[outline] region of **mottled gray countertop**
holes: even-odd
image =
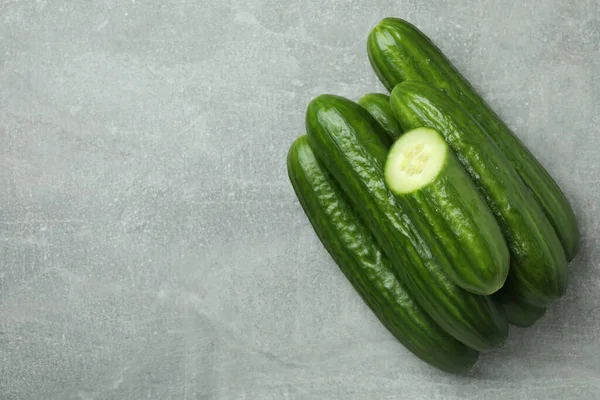
[[[0,0],[0,396],[1,400],[234,399],[600,399],[600,5],[597,0],[462,0],[292,1],[270,0],[122,0]],[[364,41],[371,27],[384,16],[401,16],[417,24],[437,43],[508,122],[562,186],[579,217],[583,247],[572,264],[569,293],[531,330],[513,328],[506,347],[482,357],[469,376],[457,377],[441,373],[419,361],[393,339],[361,301],[319,243],[293,194],[285,169],[285,154],[293,139],[302,133],[306,103],[319,93],[330,92],[357,99],[363,92],[383,90],[369,66]]]

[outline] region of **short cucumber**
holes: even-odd
[[[301,136],[292,145],[288,154],[287,165],[290,180],[299,200],[315,231],[327,250],[358,293],[383,324],[407,349],[426,362],[445,371],[456,373],[467,371],[477,360],[478,352],[457,341],[432,320],[429,316],[410,296],[396,277],[388,260],[365,225],[359,220],[337,184],[318,162],[309,146],[307,136]]]
[[[403,133],[391,109],[389,102],[389,96],[378,93],[369,93],[360,98],[358,102],[363,108],[367,110],[376,121],[380,124],[391,139],[394,140],[398,138]]]
[[[423,126],[434,128],[442,134],[481,193],[495,216],[505,236],[511,255],[511,271],[506,283],[527,302],[542,307],[546,306],[563,295],[567,286],[567,262],[559,240],[541,209],[508,160],[477,122],[466,112],[441,91],[423,82],[409,81],[396,85],[391,96],[392,108],[402,128],[408,130]]]
[[[536,322],[545,315],[546,308],[532,305],[522,300],[508,289],[504,288],[493,295],[494,300],[503,308],[507,315],[508,320],[510,324],[523,328],[532,326]]]
[[[477,350],[488,351],[500,346],[505,342],[508,332],[508,325],[505,314],[497,308],[490,298],[471,293],[454,284],[443,271],[448,260],[444,252],[434,251],[429,244],[437,242],[432,233],[422,226],[417,226],[400,207],[395,196],[385,185],[383,170],[388,149],[387,138],[381,127],[365,109],[348,99],[331,95],[322,95],[311,101],[307,111],[306,122],[309,141],[314,152],[338,183],[359,215],[363,219],[390,260],[398,277],[416,301],[444,330],[463,343]]]
[[[430,39],[413,25],[403,20],[395,18],[384,18],[371,32],[368,39],[368,55],[374,70],[382,82],[390,91],[401,82],[409,80],[425,81],[442,90],[453,100],[470,113],[495,142],[514,167],[541,207],[559,238],[568,259],[572,259],[577,252],[579,241],[579,232],[575,215],[565,196],[557,184],[533,155],[483,99]]]
[[[509,271],[509,252],[503,235],[492,213],[452,151],[439,133],[431,128],[418,128],[405,133],[394,143],[389,152],[384,171],[387,186],[397,195],[399,204],[411,219],[421,221],[430,230],[449,259],[451,268],[445,271],[453,282],[471,292],[483,295],[492,294],[503,286]]]

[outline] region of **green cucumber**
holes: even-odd
[[[388,149],[387,138],[380,125],[359,105],[347,99],[332,95],[322,95],[311,101],[307,111],[306,120],[307,132],[312,149],[346,194],[350,202],[371,231],[391,262],[398,277],[416,301],[444,330],[469,347],[482,351],[488,351],[500,346],[505,342],[508,332],[508,325],[505,314],[487,297],[471,293],[454,284],[443,271],[448,260],[444,252],[435,251],[428,245],[438,240],[424,226],[417,226],[399,206],[395,196],[385,185],[383,170]]]
[[[394,140],[398,138],[402,133],[402,131],[392,112],[389,101],[389,96],[378,93],[369,93],[360,98],[358,102],[362,107],[368,111],[371,115],[382,127],[391,139]]]
[[[368,55],[374,70],[382,82],[390,91],[401,82],[409,80],[424,81],[443,91],[453,100],[470,113],[495,142],[514,167],[541,207],[560,240],[568,260],[575,256],[579,243],[579,233],[575,215],[565,196],[557,184],[534,156],[490,107],[436,46],[432,43],[430,39],[414,26],[404,20],[393,18],[385,18],[371,32],[368,39]]]
[[[451,262],[450,269],[445,271],[453,282],[465,289],[476,294],[487,295],[494,293],[503,286],[509,271],[509,251],[501,230],[488,206],[444,139],[437,131],[429,128],[418,128],[405,133],[394,143],[389,152],[385,166],[384,173],[387,186],[397,195],[399,203],[412,220],[420,220],[434,235]]]
[[[391,99],[392,108],[402,128],[408,130],[424,126],[434,128],[442,134],[481,193],[495,216],[505,236],[511,255],[511,270],[507,282],[526,302],[542,307],[546,306],[563,295],[567,286],[567,262],[559,240],[540,207],[530,192],[525,186],[508,160],[477,122],[466,112],[441,91],[425,83],[407,81],[396,86],[392,92]]]
[[[386,328],[411,352],[429,364],[448,372],[458,373],[467,371],[477,360],[478,352],[459,342],[437,325],[431,318],[410,296],[396,277],[389,261],[376,242],[372,234],[358,218],[338,185],[319,163],[312,152],[306,136],[301,136],[292,145],[288,154],[287,165],[289,178],[300,202],[315,231],[327,250],[358,293]]]
[[[532,305],[522,300],[515,294],[505,288],[494,294],[493,299],[503,308],[507,315],[508,320],[511,325],[525,328],[533,325],[538,320],[545,315],[546,308]]]

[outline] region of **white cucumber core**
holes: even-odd
[[[417,190],[433,181],[437,176],[444,166],[449,149],[443,138],[436,130],[429,128],[417,128],[402,135],[392,146],[388,154],[384,171],[386,183],[391,190],[396,193],[409,193]]]

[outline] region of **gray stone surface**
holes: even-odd
[[[600,6],[597,0],[330,1],[231,0],[227,1],[158,0],[96,1],[0,0],[0,399],[69,399],[600,399],[600,58]],[[561,185],[574,206],[581,225],[582,249],[572,264],[570,290],[533,329],[513,329],[506,347],[482,357],[469,376],[457,377],[438,372],[416,359],[391,337],[359,299],[316,239],[286,179],[285,157],[289,144],[302,132],[305,104],[318,93],[331,92],[357,99],[363,92],[383,90],[368,64],[364,38],[377,20],[390,15],[408,18],[429,34],[517,132]]]

